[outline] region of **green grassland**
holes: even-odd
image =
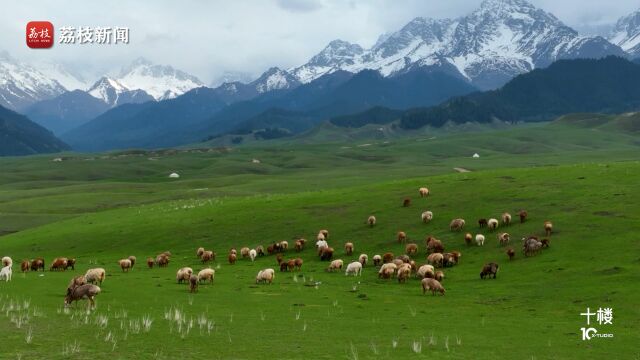
[[[0,232],[0,256],[10,255],[17,264],[22,258],[67,256],[79,259],[75,271],[20,274],[15,265],[13,282],[0,282],[0,358],[94,359],[171,358],[309,359],[332,358],[364,359],[404,357],[459,359],[547,359],[640,358],[638,347],[640,248],[640,164],[637,160],[638,138],[634,133],[559,122],[476,133],[457,133],[431,137],[310,144],[287,141],[207,152],[183,150],[169,153],[67,154],[63,162],[51,162],[52,156],[0,159]],[[377,278],[377,269],[368,264],[359,278],[324,271],[328,263],[319,261],[311,245],[301,253],[287,252],[285,258],[300,256],[305,262],[301,273],[276,273],[274,285],[255,285],[254,278],[259,269],[276,266],[275,255],[229,265],[225,259],[229,247],[265,245],[302,236],[311,240],[322,227],[330,230],[329,242],[346,264],[361,254],[403,253],[403,246],[396,243],[395,234],[401,229],[421,248],[416,262],[425,262],[424,238],[430,234],[442,239],[447,249],[462,251],[461,264],[445,270],[446,296],[423,295],[417,278],[405,284]],[[467,231],[480,232],[474,221],[481,217],[498,217],[504,210],[514,213],[523,207],[530,212],[529,222],[509,226],[517,258],[509,263],[494,234],[488,232],[485,247],[464,246],[463,234],[448,231],[448,222],[455,217],[467,218]],[[68,279],[98,265],[108,270],[96,311],[87,314],[84,302],[66,312],[61,305]],[[203,268],[194,253],[199,245],[218,252],[214,285],[202,285],[196,295],[175,282],[178,267]],[[580,340],[586,308],[613,307],[614,323],[598,330],[613,332],[613,339]],[[528,259],[520,251],[520,237],[541,233],[544,220],[554,221],[550,248]],[[168,249],[174,254],[168,268],[146,269],[144,259]],[[480,280],[479,273],[483,263],[496,260],[501,266],[496,280]],[[130,255],[137,256],[139,264],[129,273],[121,273],[115,261]],[[427,225],[420,221],[421,211],[433,210],[435,219]],[[345,256],[342,247],[348,240],[356,245],[355,256]],[[433,194],[424,200],[416,195],[420,186],[428,186]],[[371,229],[363,223],[373,213],[379,222]],[[404,197],[413,197],[412,207],[400,207]],[[174,170],[183,176],[176,181],[166,178]],[[142,324],[144,319],[153,320],[147,329]],[[472,171],[455,173],[454,166]],[[469,157],[475,152],[482,154],[480,160]]]

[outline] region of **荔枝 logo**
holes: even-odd
[[[52,48],[54,41],[54,32],[53,23],[46,21],[32,21],[27,24],[26,29],[26,42],[28,47],[36,49],[43,48]]]

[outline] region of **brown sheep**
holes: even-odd
[[[283,262],[283,255],[281,254],[277,254],[276,259],[277,263],[280,264]]]
[[[287,261],[287,262],[288,271],[292,272],[295,268],[295,259],[291,259]]]
[[[466,245],[469,246],[471,245],[473,239],[473,235],[470,233],[466,233],[464,238],[465,242]]]
[[[458,218],[457,219],[453,219],[450,223],[450,230],[453,231],[458,231],[462,230],[465,224],[465,223],[464,219]]]
[[[164,254],[161,254],[156,257],[156,261],[155,261],[159,268],[160,267],[167,267],[170,261],[170,257]]]
[[[483,279],[487,277],[491,278],[491,274],[495,280],[498,271],[499,265],[496,263],[491,262],[491,263],[486,264],[484,265],[480,274],[481,279]]]
[[[323,235],[324,239],[327,240],[329,236],[329,234],[328,230],[324,229],[322,230],[320,230],[319,233]]]
[[[62,270],[63,271],[66,269],[67,265],[67,259],[65,258],[55,258],[50,268],[50,271],[58,270]]]
[[[37,258],[31,261],[31,266],[30,266],[32,271],[37,271],[41,269],[42,269],[43,273],[45,270],[45,262],[43,258]]]
[[[550,240],[546,238],[541,240],[542,248],[549,248],[549,246]]]
[[[353,253],[354,247],[353,243],[349,242],[346,242],[344,248],[345,246],[345,253],[347,256],[351,256]]]
[[[285,272],[289,270],[288,269],[287,262],[283,261],[279,264],[280,266],[280,270],[281,272]]]
[[[487,219],[485,218],[480,218],[478,221],[479,227],[482,228],[487,226]]]
[[[432,265],[435,267],[442,267],[444,258],[443,254],[439,253],[431,253],[427,258],[427,260],[428,264]]]
[[[201,260],[203,264],[207,263],[211,261],[215,260],[215,254],[213,251],[209,250],[205,250],[202,254],[201,256]]]
[[[73,278],[72,279],[67,288],[67,295],[71,295],[70,294],[76,287],[87,284],[86,279],[84,275],[80,275]]]
[[[508,244],[510,240],[510,234],[506,233],[501,233],[498,235],[498,239],[501,246],[504,246]]]
[[[429,236],[427,243],[427,252],[430,253],[440,253],[444,252],[444,247],[441,241],[437,239],[430,237]]]
[[[21,271],[24,272],[28,272],[30,268],[30,264],[29,260],[26,260],[26,259],[21,262]]]
[[[135,256],[129,256],[128,259],[129,260],[131,261],[131,267],[133,268],[136,263],[137,259]],[[75,263],[75,259],[72,259],[74,263]]]
[[[520,219],[520,223],[524,223],[526,220],[528,216],[528,214],[526,210],[520,210],[518,214]]]
[[[85,284],[75,288],[66,296],[64,301],[65,307],[70,306],[73,301],[77,301],[85,298],[89,300],[89,308],[95,308],[95,297],[99,294],[101,290],[98,286],[91,284]]]
[[[505,226],[509,226],[511,222],[512,218],[511,214],[507,212],[506,212],[504,213],[503,213],[501,217],[502,217],[502,221]]]
[[[256,251],[258,256],[265,256],[265,251],[263,246],[261,245],[260,245],[256,247]]]
[[[457,264],[457,256],[451,253],[444,253],[443,256],[443,267],[449,267],[453,266]]]
[[[400,267],[399,267],[397,271],[397,278],[399,283],[406,283],[407,279],[410,277],[411,273],[411,269],[410,265],[404,265]]]
[[[199,247],[196,252],[196,256],[197,258],[201,258],[203,253],[204,253],[205,249],[203,247]]]
[[[421,282],[423,291],[423,295],[424,294],[429,290],[431,291],[434,296],[438,291],[443,297],[445,294],[445,290],[443,286],[442,286],[440,282],[432,278],[425,277]]]
[[[397,239],[398,243],[404,243],[406,241],[407,237],[406,233],[403,231],[399,231],[397,235]]]
[[[153,267],[155,263],[153,258],[149,257],[147,259],[147,264],[149,269],[153,268]]]
[[[237,259],[237,255],[232,253],[230,253],[228,257],[228,261],[231,265],[235,264],[235,263]]]
[[[411,199],[409,198],[405,198],[403,201],[403,207],[409,207],[411,204]]]
[[[388,263],[392,262],[394,258],[394,254],[389,252],[383,255],[383,263]]]
[[[74,258],[69,258],[71,259],[67,259],[67,264],[64,270],[71,268],[73,270],[75,270],[76,259]]]
[[[198,291],[198,283],[199,283],[197,275],[191,274],[189,278],[190,292],[190,293],[194,293]]]
[[[415,256],[418,252],[418,245],[414,243],[409,243],[411,244],[407,244],[405,248],[405,253],[410,256]]]
[[[320,256],[320,260],[323,261],[329,261],[332,259],[334,251],[334,249],[330,247],[326,247],[328,248],[323,248],[321,253]]]
[[[513,260],[514,256],[515,256],[515,252],[513,248],[508,248],[506,251],[507,256],[508,256],[510,261]]]
[[[304,239],[299,239],[295,241],[295,248],[296,252],[299,252],[303,250],[304,248]]]
[[[302,271],[301,270],[303,264],[303,260],[301,258],[297,258],[295,259],[294,260],[295,267],[298,271]]]
[[[270,255],[274,253],[275,251],[274,245],[269,245],[267,248],[267,253]]]
[[[442,282],[445,276],[443,272],[441,271],[437,271],[434,275],[434,279],[440,282]]]
[[[455,260],[455,263],[458,263],[460,258],[462,254],[458,251],[453,251],[448,254]]]
[[[553,228],[553,224],[549,221],[545,221],[544,224],[545,233],[548,238],[552,233]]]

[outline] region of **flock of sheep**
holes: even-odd
[[[391,252],[372,256],[373,266],[378,268],[378,278],[383,279],[397,278],[398,282],[404,283],[413,275],[420,280],[423,293],[428,292],[446,294],[442,282],[445,277],[444,268],[457,265],[462,255],[459,251],[446,252],[442,241],[432,236],[428,236],[425,241],[427,255],[426,264],[419,265],[412,258],[418,255],[418,245],[414,243],[406,243],[408,238],[404,231],[398,231],[397,236],[398,243],[406,244],[404,254],[396,256]],[[101,291],[100,286],[105,279],[106,271],[102,268],[91,268],[83,275],[73,277],[68,286],[64,302],[66,306],[81,299],[88,299],[90,307],[95,307],[95,298]],[[302,270],[303,260],[299,257],[287,260],[282,257],[289,249],[289,241],[281,241],[269,245],[266,249],[261,245],[253,249],[246,247],[240,248],[240,257],[254,261],[258,256],[275,255],[281,272]],[[320,261],[329,261],[327,272],[341,271],[345,265],[343,259],[333,259],[335,251],[328,243],[329,234],[328,230],[320,230],[316,237],[315,248]],[[197,292],[199,284],[203,282],[213,283],[216,271],[208,266],[196,273],[189,267],[181,267],[176,274],[176,282],[189,284],[189,292]],[[522,238],[523,253],[527,256],[536,255],[541,249],[549,247],[549,238],[554,228],[550,221],[546,221],[543,226],[547,238],[540,239],[534,235]],[[500,227],[509,227],[512,222],[512,216],[506,212],[501,215],[501,221],[494,218],[477,220],[479,228],[494,232]],[[363,253],[359,255],[358,260],[348,263],[345,269],[345,275],[361,276],[363,269],[369,262],[369,256]],[[75,269],[76,259],[60,257],[53,260],[49,271],[63,271],[69,268]],[[147,259],[147,267],[167,267],[171,259],[171,252],[167,251]],[[45,262],[42,257],[30,260],[22,260],[21,267],[22,272],[45,270]],[[271,284],[274,280],[276,271],[271,267],[259,271],[255,279],[256,284]],[[0,272],[0,280],[11,281],[13,260],[5,255],[2,259],[2,268]],[[480,273],[481,280],[487,277],[495,279],[499,268],[498,263],[492,262],[484,265]],[[201,247],[196,250],[196,256],[204,265],[216,259],[216,253],[212,250],[206,250]],[[486,235],[465,233],[464,238],[465,244],[469,247],[474,241],[477,246],[484,246]],[[123,272],[129,272],[136,263],[136,256],[131,256],[118,262]],[[450,222],[449,229],[453,232],[463,231],[466,223],[464,219],[458,218]],[[500,246],[510,245],[511,235],[506,232],[501,232],[496,235]],[[304,251],[307,241],[301,238],[294,241],[294,251],[299,252]],[[239,257],[235,248],[231,248],[227,258],[229,264],[234,265]],[[351,241],[344,244],[344,255],[353,256],[355,246]],[[422,222],[429,223],[434,217],[433,211],[424,211],[421,215]],[[376,225],[377,219],[373,215],[368,217],[365,223],[372,228]],[[505,252],[510,261],[517,254],[512,247],[508,247]],[[521,224],[527,220],[528,214],[524,209],[518,213]],[[429,190],[424,187],[419,189],[419,193],[422,198],[429,196]],[[411,206],[411,198],[406,198],[403,202],[404,207]]]

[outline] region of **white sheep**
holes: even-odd
[[[377,221],[375,216],[374,215],[370,215],[367,220],[367,224],[371,227],[375,226],[376,222]]]
[[[425,197],[429,195],[429,191],[428,188],[424,187],[420,187],[422,188],[419,188],[419,193],[421,197]]]
[[[0,280],[3,280],[3,278],[6,282],[11,281],[12,275],[12,267],[10,266],[4,266],[0,271]]]
[[[343,260],[339,259],[336,259],[331,262],[327,270],[331,272],[335,270],[339,270],[342,269],[344,262],[343,264]]]
[[[252,262],[256,260],[255,259],[257,256],[257,251],[255,249],[251,249],[249,252],[249,256]]]
[[[368,261],[368,255],[366,254],[361,254],[359,257],[358,261],[363,267],[366,266],[366,265]]]
[[[273,269],[270,268],[259,271],[256,277],[256,283],[261,283],[259,282],[267,283],[271,284],[275,276],[275,272]]]
[[[328,244],[326,240],[322,239],[324,240],[318,240],[316,243],[317,250],[318,250],[319,252],[323,250],[321,249],[328,248]]]
[[[325,235],[321,232],[319,232],[317,236],[317,240],[319,241],[323,241],[326,240]]]
[[[494,218],[490,218],[487,222],[487,226],[489,230],[493,230],[497,229],[497,228],[499,224],[498,220]]]
[[[382,263],[382,256],[378,254],[375,254],[372,259],[375,267]]]
[[[105,279],[106,273],[104,269],[102,268],[93,268],[86,271],[85,275],[85,279],[87,283],[98,283],[101,285],[102,283]]]
[[[182,283],[184,281],[188,283],[190,278],[193,273],[193,272],[192,268],[188,267],[183,267],[178,270],[176,275],[176,279],[178,283]]]
[[[475,237],[475,239],[477,246],[484,246],[485,236],[481,234],[477,234]]]
[[[430,265],[422,265],[417,271],[417,275],[419,278],[423,278],[427,276],[427,273],[431,273],[431,275],[435,274],[435,270],[434,266]]]
[[[7,266],[12,267],[13,262],[11,257],[6,256],[2,258],[2,266],[5,267]]]
[[[121,259],[120,261],[119,259],[119,264],[123,272],[127,272],[131,269],[132,265],[132,264],[131,260],[127,259]]]
[[[352,274],[355,276],[361,276],[362,270],[362,264],[359,262],[351,262],[347,267],[345,272],[345,276]]]
[[[213,283],[214,278],[215,274],[215,270],[210,268],[206,268],[198,272],[197,278],[198,276],[198,281],[200,282],[208,280],[212,283]]]
[[[425,211],[421,214],[421,218],[423,222],[423,223],[427,223],[431,221],[433,218],[433,212],[431,211]]]

